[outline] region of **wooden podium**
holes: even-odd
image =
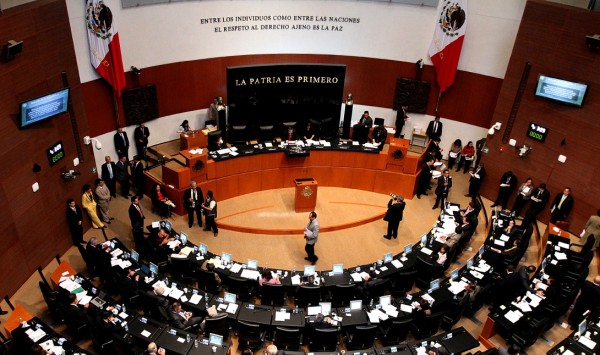
[[[318,185],[317,181],[312,178],[300,178],[298,179],[294,179],[295,187],[295,212],[310,212],[314,211],[316,204],[317,193]]]

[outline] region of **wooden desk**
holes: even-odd
[[[202,131],[204,130],[198,130],[180,134],[180,150],[184,150],[191,149],[198,147],[205,148],[208,146],[208,138],[207,134]]]
[[[428,138],[426,134],[423,132],[416,132],[413,128],[411,143],[411,145],[421,146],[422,147],[426,147]]]
[[[559,228],[555,225],[550,222],[543,235],[542,235],[538,245],[538,265],[541,265],[544,256],[547,243],[550,234],[558,236],[565,239],[564,242],[569,244],[571,240],[577,240],[578,237],[566,231]],[[559,231],[555,231],[555,227],[557,230]]]
[[[186,165],[190,170],[190,179],[199,182],[205,181],[207,178],[207,171],[206,167],[207,159],[207,149],[203,149],[202,154],[193,154],[188,151],[190,150],[184,150],[180,151],[180,155],[182,155],[186,160]]]
[[[54,285],[54,287],[57,287],[59,283],[60,279],[63,275],[64,272],[68,272],[69,276],[78,274],[77,273],[77,272],[69,263],[65,261],[61,261],[61,262],[55,270],[51,275],[51,279]]]
[[[318,185],[317,181],[311,178],[305,179],[294,179],[295,187],[295,212],[309,212],[314,211],[316,204],[317,193]]]
[[[20,326],[22,321],[30,321],[33,317],[24,307],[19,304],[17,304],[12,312],[4,324],[4,327],[7,332],[10,333]]]

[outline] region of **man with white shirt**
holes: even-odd
[[[129,145],[130,145],[128,137],[126,132],[124,132],[122,127],[118,127],[113,139],[116,152],[118,157],[122,156],[126,156],[128,161],[129,158],[128,153]]]
[[[105,159],[105,163],[101,167],[101,177],[104,181],[112,196],[112,197],[116,197],[116,167],[115,163],[111,161],[111,157],[106,155]]]
[[[526,226],[531,223],[535,222],[538,214],[545,209],[550,197],[550,193],[546,188],[546,184],[542,183],[538,187],[534,189],[530,197],[530,206],[526,213],[523,221],[521,226]]]
[[[194,221],[194,213],[196,214],[199,226],[202,227],[203,225],[201,216],[202,208],[202,204],[204,200],[202,189],[198,187],[195,181],[190,181],[190,188],[185,190],[184,195],[184,206],[188,212],[188,224],[189,228],[192,228]]]
[[[574,200],[571,194],[571,187],[566,187],[563,191],[563,193],[558,194],[553,201],[551,208],[551,222],[555,223],[558,221],[562,221],[566,220],[573,206]]]

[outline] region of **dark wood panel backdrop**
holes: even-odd
[[[522,183],[527,177],[532,177],[536,185],[546,182],[553,198],[567,186],[572,188],[575,204],[569,220],[572,232],[579,234],[588,218],[600,208],[598,176],[600,170],[597,161],[600,150],[600,116],[600,54],[585,47],[585,35],[597,33],[600,14],[562,5],[537,0],[528,1],[492,121],[504,122],[503,129],[487,140],[491,152],[483,158],[488,174],[481,194],[493,200],[496,195],[501,174],[511,169]],[[534,97],[536,81],[539,74],[547,75],[589,84],[588,93],[583,108],[576,108]],[[514,100],[525,62],[530,62],[532,67],[519,111],[510,137],[517,140],[517,145],[527,144],[534,148],[527,158],[518,158],[515,148],[505,145],[504,152],[500,152],[501,139]],[[527,128],[531,121],[548,128],[549,132],[544,144],[525,137]],[[540,217],[546,223],[549,219],[550,213],[547,209]],[[566,163],[562,164],[556,160],[560,154],[567,156]],[[563,138],[567,143],[561,146]],[[509,204],[511,208],[514,195]]]
[[[82,184],[93,179],[91,172],[94,163],[90,148],[84,146],[84,163],[76,168],[83,174],[73,182],[64,182],[60,175],[63,170],[73,169],[72,161],[77,155],[69,115],[65,114],[22,130],[18,129],[16,122],[20,102],[54,91],[62,87],[61,71],[67,72],[71,89],[73,108],[82,136],[89,134],[66,6],[64,0],[43,0],[4,10],[0,18],[0,39],[5,42],[10,39],[24,40],[23,51],[12,61],[0,64],[0,138],[3,146],[0,156],[0,201],[3,213],[0,222],[3,246],[0,250],[0,295],[11,294],[41,265],[45,265],[57,254],[61,254],[72,244],[65,219],[66,198],[73,197],[80,202]],[[66,154],[65,158],[50,168],[45,150],[55,143],[62,140]],[[32,192],[31,185],[37,181],[41,188],[36,194]],[[32,172],[34,162],[43,168],[37,175]],[[89,222],[85,220],[85,226],[89,228]]]

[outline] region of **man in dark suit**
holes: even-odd
[[[437,197],[434,205],[431,209],[436,209],[441,204],[442,208],[448,196],[449,190],[452,186],[452,179],[449,175],[449,170],[447,169],[443,171],[443,175],[438,178],[438,183],[436,188],[435,193]]]
[[[433,158],[429,158],[423,165],[419,177],[417,192],[417,198],[421,199],[421,195],[428,195],[427,190],[429,187],[432,175],[434,160]]]
[[[121,156],[119,160],[115,165],[116,169],[116,178],[119,182],[121,186],[122,194],[124,198],[128,198],[130,196],[129,192],[130,188],[130,182],[129,165],[126,156]]]
[[[105,156],[105,163],[101,167],[101,177],[104,181],[110,192],[112,197],[116,197],[116,177],[117,171],[116,164],[111,161],[111,156]]]
[[[370,129],[373,125],[373,119],[370,117],[369,112],[370,111],[364,111],[364,112],[361,118],[360,119],[358,124],[363,125],[368,128]]]
[[[480,162],[482,154],[482,152],[486,142],[486,138],[484,137],[477,141],[476,141],[475,145],[476,151],[476,157],[475,166],[478,166]]]
[[[484,169],[484,164],[479,164],[470,174],[468,194],[464,196],[476,198],[479,193],[480,188],[483,180],[486,174],[485,167]]]
[[[132,163],[132,174],[134,186],[136,187],[136,193],[139,199],[143,199],[144,191],[144,168],[138,156],[134,156]]]
[[[144,222],[145,217],[139,205],[139,200],[137,196],[133,196],[131,199],[131,204],[128,210],[129,217],[134,235],[134,240],[138,240],[135,235],[141,233],[143,234],[143,230]],[[139,238],[139,235],[136,236]]]
[[[440,161],[443,157],[442,153],[442,149],[439,145],[441,141],[439,137],[437,137],[433,139],[433,141],[429,144],[428,149],[429,156],[435,159],[435,161]]]
[[[500,180],[500,186],[498,194],[494,203],[491,207],[496,207],[497,205],[501,205],[502,209],[506,209],[507,203],[509,198],[511,194],[517,186],[517,177],[510,171],[506,171],[503,175]]]
[[[83,235],[83,227],[82,223],[83,217],[81,208],[77,204],[76,206],[75,200],[71,198],[67,202],[66,217],[67,221],[71,234],[74,246],[84,242]]]
[[[407,113],[408,106],[402,106],[397,112],[397,114],[395,124],[395,130],[394,138],[399,138],[402,136],[401,132],[404,126],[404,125],[408,118]]]
[[[383,237],[389,240],[392,238],[397,239],[398,229],[400,222],[403,218],[403,213],[405,206],[404,198],[400,195],[397,195],[388,201],[388,209],[386,213],[386,219],[388,222],[387,234]]]
[[[134,129],[134,138],[138,156],[140,156],[143,160],[146,156],[146,150],[148,143],[148,138],[150,134],[149,130],[143,123]]]
[[[65,310],[65,317],[69,320],[67,321],[77,327],[82,326],[88,323],[88,314],[87,310],[89,304],[83,305],[79,305],[77,298],[75,294],[69,294],[68,298],[69,302]]]
[[[521,226],[526,226],[531,223],[535,222],[538,214],[545,209],[550,197],[550,193],[546,188],[546,184],[542,183],[540,186],[533,190],[532,194],[530,196],[530,200],[531,200],[529,208],[526,213],[523,221]]]
[[[198,326],[202,322],[203,318],[201,317],[196,317],[190,312],[184,311],[180,303],[176,301],[171,306],[169,310],[169,317],[174,327],[183,330],[189,327]]]
[[[426,135],[430,138],[428,139],[433,140],[437,138],[441,138],[442,134],[443,125],[440,121],[440,117],[439,116],[435,116],[434,120],[429,122],[426,132]]]
[[[555,223],[558,221],[562,221],[566,220],[573,206],[574,200],[571,194],[571,187],[566,187],[563,191],[563,193],[558,194],[553,201],[551,208],[551,222]]]
[[[118,157],[122,156],[126,156],[128,160],[129,158],[128,153],[129,145],[130,145],[128,137],[126,132],[124,132],[122,127],[118,127],[117,132],[114,136],[114,144],[116,152]]]
[[[568,319],[568,323],[575,327],[584,319],[584,313],[589,310],[593,311],[596,307],[600,306],[600,276],[596,276],[593,282],[586,280],[581,288],[581,292],[575,303],[573,310],[572,310]]]
[[[382,123],[381,125],[376,126],[373,130],[372,135],[372,143],[377,145],[379,151],[382,151],[384,147],[387,137],[387,131],[384,127]]]
[[[201,215],[202,208],[202,204],[204,200],[202,189],[198,187],[195,181],[190,181],[190,188],[185,190],[184,195],[184,206],[188,212],[188,225],[190,229],[193,225],[194,221],[194,213],[196,214],[199,226],[202,227],[203,225]]]

